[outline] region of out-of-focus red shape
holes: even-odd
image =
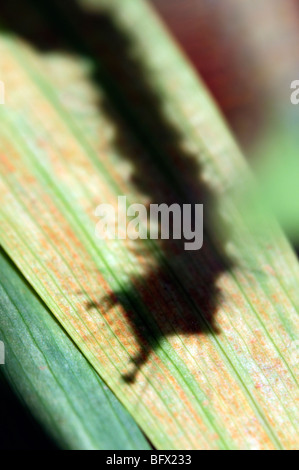
[[[232,15],[231,20],[232,26],[225,24],[226,17],[221,16],[223,10],[218,1],[184,0],[153,0],[153,2],[199,72],[214,96],[239,139],[243,142],[248,134],[252,134],[259,125],[263,114],[258,97],[258,91],[254,83],[250,78],[250,57],[242,57],[240,47],[240,38],[237,38],[239,30]]]
[[[289,102],[289,80],[296,78],[299,44],[298,0],[151,0],[180,43],[208,86],[226,117],[243,148],[249,148],[259,137],[267,125],[269,114],[269,108],[279,94],[285,104]]]

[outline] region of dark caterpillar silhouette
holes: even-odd
[[[206,234],[203,248],[199,251],[184,251],[184,240],[165,240],[160,242],[161,260],[157,267],[140,278],[132,279],[132,284],[108,297],[87,305],[87,309],[111,307],[119,302],[124,308],[127,320],[131,325],[140,346],[138,354],[132,359],[133,369],[122,376],[125,381],[134,382],[137,373],[146,362],[152,351],[159,346],[163,338],[180,333],[193,335],[217,333],[214,319],[220,297],[216,282],[219,276],[230,264],[223,254],[219,255],[213,243],[213,230],[208,220],[209,213],[213,212],[213,219],[218,208],[212,192],[202,180],[198,156],[183,149],[183,137],[165,115],[159,95],[148,80],[146,71],[132,52],[133,48],[129,38],[106,13],[85,11],[76,1],[69,0],[59,1],[12,0],[0,4],[1,20],[9,30],[23,37],[42,52],[63,51],[72,52],[93,59],[95,67],[90,79],[106,92],[107,102],[101,98],[100,107],[115,123],[119,123],[114,144],[119,147],[124,157],[134,165],[134,173],[131,182],[141,194],[146,196],[152,204],[204,204]],[[127,124],[120,122],[119,113]],[[148,151],[140,151],[140,144]],[[134,148],[132,140],[137,142]]]

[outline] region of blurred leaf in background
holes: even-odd
[[[47,313],[30,323],[31,313],[25,300],[17,310],[10,304],[8,312],[15,316],[14,328],[10,328],[7,316],[2,315],[3,336],[7,336],[10,349],[20,347],[17,357],[26,350],[14,338],[17,323],[27,314],[27,339],[33,332],[57,364],[46,390],[44,380],[34,382],[26,404],[62,448],[147,446],[137,424],[156,449],[296,449],[298,445],[298,364],[294,358],[293,346],[298,340],[299,264],[277,223],[264,213],[258,218],[250,196],[252,177],[247,165],[205,87],[173,42],[147,3],[141,0],[27,1],[13,0],[0,6],[3,27],[0,40],[0,68],[6,80],[7,104],[1,108],[0,149],[0,244],[33,290],[27,290]],[[185,252],[183,240],[96,240],[94,230],[96,225],[95,208],[102,203],[117,204],[118,195],[127,195],[129,202],[189,204],[205,203],[205,245],[199,252]],[[64,344],[51,349],[56,336],[74,348],[76,373],[70,372],[63,361]],[[94,408],[100,413],[111,413],[117,407],[115,427],[123,425],[123,433],[105,430],[107,419],[98,420]],[[18,386],[25,398],[29,387],[22,388],[23,377],[15,363],[7,379]],[[34,353],[33,358],[23,357],[22,362],[35,380],[39,356]],[[75,411],[70,405],[62,409],[70,421],[60,421],[58,411],[70,393],[74,393]],[[57,402],[49,392],[57,373],[63,384]],[[112,392],[121,403],[113,401],[112,408],[100,405],[110,399]],[[36,329],[42,317],[48,326]],[[41,407],[41,399],[45,396],[48,404]],[[241,19],[244,12],[234,4]]]
[[[254,167],[264,189],[264,197],[276,214],[295,246],[299,246],[299,139],[298,135],[299,107],[292,104],[290,99],[292,82],[299,79],[299,0],[225,0],[221,1],[197,0],[176,1],[166,0],[152,0],[168,24],[183,46],[220,106],[244,152]]]

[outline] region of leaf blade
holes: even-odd
[[[33,415],[43,426],[59,446],[60,448],[78,450],[95,450],[104,449],[127,450],[148,448],[145,440],[129,415],[120,405],[113,395],[95,373],[51,316],[49,312],[36,296],[3,253],[0,252],[0,268],[1,272],[0,293],[1,302],[0,311],[0,334],[5,346],[5,365],[1,367],[1,372]]]
[[[92,202],[97,200],[95,186],[103,188],[103,199],[113,200],[116,190],[110,182],[105,183],[102,173],[91,163],[94,140],[84,139],[75,118],[69,115],[67,127],[55,113],[58,107],[53,86],[47,85],[47,97],[43,96],[46,79],[39,76],[35,83],[39,91],[34,90],[29,79],[22,76],[27,91],[32,90],[32,99],[37,111],[33,112],[25,98],[21,98],[22,106],[28,113],[26,119],[12,116],[7,127],[9,138],[3,136],[3,149],[15,158],[15,168],[22,168],[21,178],[30,183],[30,191],[36,193],[36,200],[46,200],[56,221],[70,237],[66,240],[62,233],[59,244],[64,256],[56,255],[56,262],[51,264],[43,255],[44,243],[53,257],[55,252],[48,239],[55,239],[55,223],[48,221],[46,227],[51,236],[46,237],[39,226],[39,209],[35,212],[24,234],[28,243],[38,250],[42,264],[34,274],[20,259],[16,260],[30,281],[76,340],[84,352],[130,409],[158,447],[172,446],[226,448],[263,446],[267,448],[297,445],[290,410],[297,417],[297,410],[292,401],[297,395],[294,378],[289,375],[286,365],[279,361],[275,347],[269,343],[268,328],[281,349],[291,340],[295,340],[298,330],[296,320],[298,297],[295,291],[298,278],[298,266],[287,244],[276,228],[271,235],[270,257],[263,239],[261,246],[245,232],[253,262],[247,255],[248,248],[231,236],[234,250],[241,265],[223,274],[219,282],[225,297],[218,306],[217,321],[222,334],[188,338],[181,334],[174,338],[163,337],[154,357],[144,368],[147,397],[142,397],[142,412],[135,410],[139,390],[132,396],[132,387],[120,387],[119,378],[121,371],[110,368],[108,373],[104,360],[98,358],[99,338],[88,331],[82,323],[82,318],[87,319],[96,333],[100,330],[76,293],[83,281],[87,301],[94,301],[96,315],[102,315],[106,307],[99,304],[94,292],[84,279],[87,269],[96,292],[98,283],[104,287],[102,297],[118,289],[119,285],[107,263],[103,263],[102,256],[108,257],[112,267],[134,286],[133,295],[138,291],[133,267],[138,265],[138,257],[133,257],[133,264],[125,249],[116,246],[114,257],[107,246],[95,247],[92,238]],[[219,199],[224,198],[221,211],[228,210],[238,224],[238,236],[245,231],[244,224],[235,207],[233,189],[236,179],[247,175],[245,165],[209,100],[186,65],[181,69],[183,61],[154,20],[142,2],[108,2],[101,2],[102,7],[110,9],[127,33],[134,35],[136,47],[142,52],[156,90],[164,89],[162,99],[170,121],[176,115],[175,123],[181,134],[195,146],[208,179]],[[110,318],[108,325],[112,332],[105,340],[112,356],[117,349],[122,368],[132,353],[126,337],[133,337],[134,330],[126,320],[126,310],[122,307],[118,313],[114,310],[111,317],[120,328],[115,328]],[[26,244],[16,234],[16,228],[20,232],[23,223],[10,220],[13,207],[20,216],[21,210],[16,196],[15,202],[9,201],[4,209],[6,233],[1,238],[11,256],[17,258],[16,247],[22,245],[26,251]],[[65,135],[63,145],[55,139],[51,144],[56,154],[50,158],[36,145],[39,133],[50,140],[48,129],[37,120],[44,108],[55,135]],[[49,299],[45,287],[55,272],[58,266],[60,287],[76,302],[68,315],[57,288]],[[79,283],[63,266],[63,256],[71,260],[77,250],[85,263],[79,274]],[[22,187],[22,194],[26,194],[26,211],[32,211],[29,194],[21,181],[8,173],[11,188]],[[157,37],[165,47],[162,56],[149,50],[148,37]],[[288,383],[289,388],[277,386],[269,372],[261,370],[267,361],[277,374],[275,379]],[[80,182],[66,171],[70,152],[78,161],[72,164],[72,171],[84,176]],[[136,197],[143,197],[121,176],[114,176],[118,184],[122,184],[125,191],[135,191]],[[290,426],[289,432],[278,427],[281,412]],[[159,154],[167,154],[161,135],[158,140]],[[16,127],[20,133],[13,146],[9,143]],[[134,311],[147,310],[134,299]],[[283,267],[284,277],[268,272]],[[70,278],[77,288],[71,290],[64,282]],[[273,303],[272,295],[277,291],[279,299],[278,308]],[[192,113],[186,111],[192,91]],[[240,428],[250,430],[245,437],[238,434]],[[26,253],[28,265],[38,262]],[[191,116],[202,108],[198,122]],[[178,76],[175,88],[170,84],[173,76]],[[31,73],[28,61],[26,67],[32,80],[37,75]],[[131,26],[133,19],[140,26],[132,31]],[[152,426],[145,421],[144,412],[151,418]],[[190,284],[198,282],[198,276],[194,281],[184,272]],[[93,191],[92,196],[84,191],[84,185]],[[149,252],[153,264],[155,259],[151,246]],[[160,423],[153,422],[154,415],[159,415]],[[149,137],[155,138],[153,130],[149,127]],[[291,295],[285,295],[285,288],[292,289]],[[188,100],[183,91],[191,89]],[[185,300],[186,310],[194,308]],[[142,318],[150,322],[150,312]],[[283,306],[283,316],[279,314],[279,305]],[[71,206],[79,216],[74,219]],[[3,183],[3,194],[9,194]],[[257,331],[261,345],[256,344]],[[281,399],[288,404],[281,408]],[[171,63],[165,66],[165,56]],[[267,326],[261,327],[261,317]],[[287,257],[291,267],[285,266]],[[143,274],[138,266],[136,274]],[[43,286],[36,281],[43,278]],[[243,408],[243,415],[239,417],[239,410]],[[108,171],[113,174],[112,163]],[[101,276],[92,274],[100,270]],[[286,331],[287,320],[291,327]],[[74,317],[78,323],[73,328]],[[234,322],[228,317],[233,313]],[[275,406],[268,407],[272,400]]]

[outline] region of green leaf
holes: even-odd
[[[1,111],[0,168],[0,242],[26,278],[85,356],[133,416],[155,447],[162,449],[294,449],[298,447],[298,365],[295,347],[298,341],[299,265],[285,238],[273,220],[263,213],[259,218],[251,197],[251,176],[246,164],[206,90],[146,3],[140,0],[98,0],[75,4],[69,15],[68,2],[45,2],[41,8],[42,26],[56,38],[51,45],[47,38],[42,44],[14,24],[14,31],[29,42],[27,46],[6,31],[0,40],[0,65],[6,77],[8,103]],[[149,203],[205,203],[205,239],[203,251],[186,253],[182,242],[164,241],[96,240],[94,233],[97,220],[94,213],[98,204],[109,203],[116,207],[118,195],[128,195],[128,202]]]
[[[25,281],[1,251],[0,256],[0,338],[5,344],[5,365],[1,367],[1,372],[31,413],[61,448],[70,449],[122,449],[127,450],[148,448],[146,441],[133,420],[87,362]]]

